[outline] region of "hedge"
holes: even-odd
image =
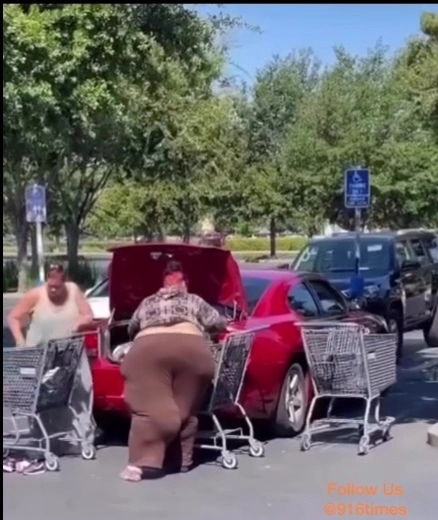
[[[257,237],[253,238],[239,237],[230,237],[226,239],[226,247],[233,251],[270,251],[270,241],[269,237]],[[292,237],[278,237],[276,240],[276,249],[279,251],[299,251],[304,247],[307,242],[306,237],[294,236]]]
[[[236,236],[227,238],[225,245],[232,251],[244,252],[251,251],[261,252],[270,250],[270,242],[269,237],[257,237],[253,238]],[[296,236],[289,236],[285,237],[277,237],[276,242],[277,251],[300,251],[307,241],[306,237]],[[95,253],[105,252],[109,249],[127,244],[132,244],[132,242],[123,242],[85,241],[81,243],[80,252],[97,252]],[[45,244],[45,253],[57,253],[54,242],[49,242]],[[3,247],[4,254],[10,254],[15,253],[15,248]]]
[[[99,274],[96,268],[89,262],[84,260],[79,262],[75,270],[72,272],[67,271],[67,276],[70,280],[74,281],[82,288],[87,288],[93,285],[97,281]],[[18,272],[16,264],[14,261],[8,261],[3,263],[3,293],[17,290],[18,284]],[[27,276],[27,286],[31,287],[35,285],[38,278],[38,274],[29,269]],[[53,261],[53,260],[45,262],[45,271],[47,272],[49,266]]]

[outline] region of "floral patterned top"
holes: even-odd
[[[161,288],[157,293],[156,293],[144,299],[140,304],[134,313],[128,326],[128,334],[132,338],[140,331],[150,327],[167,326],[175,325],[179,323],[187,322],[191,323],[197,327],[204,333],[209,330],[214,329],[221,330],[226,328],[226,319],[214,308],[197,295],[183,291],[179,287]]]

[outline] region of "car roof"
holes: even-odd
[[[288,269],[277,269],[279,270],[271,269],[246,269],[245,268],[241,269],[241,278],[249,277],[274,282],[298,280],[323,280],[328,281],[323,276],[318,273],[303,271],[292,271]]]
[[[241,268],[241,272],[242,278],[247,277],[255,278],[273,281],[291,280],[295,279],[301,275],[297,272],[288,270],[272,269]]]
[[[432,230],[420,229],[405,229],[401,230],[395,231],[388,230],[365,232],[359,232],[359,238],[371,238],[369,239],[377,238],[383,240],[392,240],[398,237],[402,237],[406,238],[422,236],[426,237],[429,236],[434,236],[435,234]],[[344,232],[325,236],[312,238],[309,240],[312,242],[321,242],[334,240],[348,240],[355,239],[358,234],[354,232]]]

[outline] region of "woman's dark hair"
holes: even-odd
[[[183,268],[181,262],[180,262],[176,260],[170,260],[166,265],[163,272],[163,277],[165,277],[171,274],[179,272],[183,273]]]

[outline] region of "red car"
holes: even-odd
[[[335,320],[360,322],[373,332],[386,331],[386,323],[382,318],[359,311],[350,310],[344,297],[319,275],[276,270],[240,269],[230,252],[222,249],[181,244],[141,244],[114,249],[110,274],[110,305],[112,317],[107,325],[101,329],[99,342],[96,334],[89,337],[87,342],[93,371],[96,414],[115,412],[124,414],[128,412],[123,396],[123,382],[118,364],[111,359],[111,352],[119,345],[127,341],[127,322],[142,299],[159,289],[163,267],[170,257],[182,262],[188,278],[190,291],[198,294],[228,316],[234,316],[233,328],[244,330],[266,326],[257,332],[241,395],[241,402],[250,417],[270,421],[278,435],[292,435],[300,432],[303,427],[311,394],[311,389],[298,324],[304,320]]]

